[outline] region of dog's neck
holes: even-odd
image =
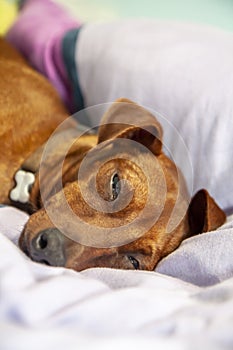
[[[36,210],[43,207],[43,202],[62,189],[65,183],[77,180],[77,172],[80,164],[87,151],[96,143],[96,136],[92,130],[88,130],[83,136],[76,140],[76,137],[71,136],[71,139],[67,140],[67,136],[61,135],[61,143],[59,133],[59,149],[55,147],[50,153],[48,158],[44,160],[44,151],[47,143],[39,148],[25,160],[15,174],[15,187],[9,192],[9,197],[13,205],[31,214]],[[66,153],[67,141],[73,146]],[[85,127],[81,125],[81,126],[77,128],[79,132],[83,133]],[[41,198],[41,186],[43,186],[43,198]]]

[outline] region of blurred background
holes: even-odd
[[[83,22],[90,21],[103,21],[121,18],[145,17],[150,18],[188,21],[202,23],[219,27],[229,31],[233,31],[233,0],[53,0],[64,5],[74,15]],[[17,4],[18,0],[0,0],[0,33],[3,34],[11,24],[17,14]]]

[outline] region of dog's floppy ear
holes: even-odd
[[[152,151],[156,155],[161,154],[162,142],[162,127],[151,113],[142,107],[127,99],[122,98],[115,101],[105,114],[101,122],[102,124],[99,129],[98,143],[108,140],[118,138],[129,138],[142,144]]]
[[[206,190],[202,189],[202,190],[198,191],[194,197],[193,197],[189,206],[188,212],[188,216],[190,232],[189,236],[195,235],[199,233],[215,230],[225,222],[226,218],[225,214],[216,203]]]

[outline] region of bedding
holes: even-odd
[[[28,217],[23,211],[9,207],[1,207],[0,213],[0,349],[20,349],[106,349],[159,347],[166,349],[229,349],[233,346],[233,216],[228,218],[228,222],[216,231],[198,235],[184,241],[177,250],[161,261],[154,272],[121,270],[98,268],[89,269],[79,273],[71,270],[57,267],[51,267],[33,262],[20,251],[16,244],[21,230]]]

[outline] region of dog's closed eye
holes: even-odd
[[[130,261],[133,266],[135,270],[139,269],[140,266],[139,261],[132,256],[128,256],[129,261]]]

